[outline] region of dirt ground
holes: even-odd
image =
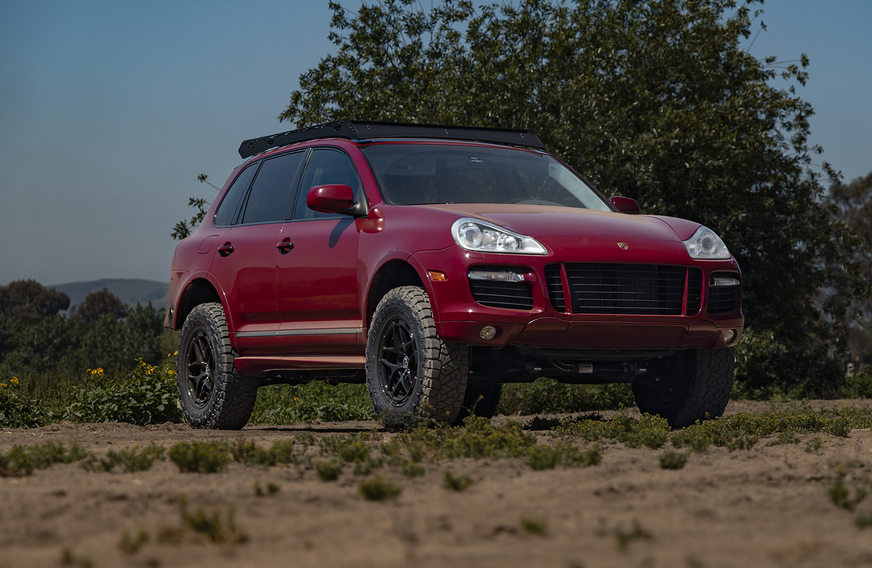
[[[837,462],[861,477],[872,475],[872,431],[854,429],[846,439],[822,434],[802,435],[798,444],[774,444],[775,438],[763,439],[749,451],[713,447],[701,454],[692,454],[683,470],[663,470],[657,463],[663,449],[628,449],[619,444],[602,446],[602,461],[598,466],[534,471],[519,460],[452,460],[425,464],[425,476],[410,478],[391,467],[379,471],[403,490],[397,499],[382,502],[364,501],[357,488],[362,479],[346,468],[337,482],[323,482],[316,473],[291,466],[247,467],[234,462],[220,474],[181,473],[170,461],[159,461],[148,471],[137,473],[88,473],[78,463],[58,464],[25,477],[0,477],[0,568],[53,566],[163,566],[444,567],[659,567],[872,566],[872,527],[861,529],[852,523],[858,514],[872,512],[872,497],[852,512],[833,505],[826,490]],[[73,441],[96,453],[155,442],[166,447],[180,441],[234,439],[235,433],[193,430],[177,423],[144,428],[123,424],[59,424],[30,430],[0,430],[0,453],[20,444]],[[157,536],[180,525],[180,500],[185,499],[190,510],[235,512],[235,524],[245,543],[211,545],[186,534],[176,543],[162,542]],[[317,437],[332,433],[369,431],[379,426],[374,421],[276,426],[248,426],[241,434],[263,447],[306,431]],[[475,483],[463,493],[443,489],[444,471],[470,476]],[[125,534],[134,539],[143,530],[151,537],[136,553],[123,553],[120,544]],[[730,403],[728,414],[767,409],[768,403]],[[872,406],[871,400],[813,402],[812,406]],[[276,493],[256,497],[255,482],[280,488]],[[816,436],[823,442],[816,452],[806,451]],[[550,443],[544,432],[540,442]]]

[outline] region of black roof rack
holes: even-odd
[[[365,140],[379,138],[430,138],[486,142],[544,149],[544,145],[532,130],[465,127],[377,122],[356,121],[342,120],[243,141],[239,149],[240,157],[246,158],[270,149],[299,142],[323,138],[346,138],[354,140]]]

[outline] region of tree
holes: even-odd
[[[127,305],[122,303],[120,299],[110,292],[104,286],[103,290],[88,294],[82,304],[75,306],[71,315],[80,321],[93,327],[101,316],[105,314],[109,315],[112,319],[117,320],[127,317]]]
[[[385,0],[351,13],[333,1],[330,39],[338,49],[300,77],[300,89],[291,93],[290,104],[278,118],[303,126],[341,118],[535,129],[550,150],[591,179],[607,194],[623,194],[637,199],[645,212],[691,218],[711,227],[723,237],[743,267],[749,346],[763,351],[745,353],[739,367],[749,388],[764,387],[780,379],[786,388],[804,384],[807,393],[826,391],[838,368],[826,350],[843,345],[841,322],[853,298],[869,293],[856,262],[846,252],[858,244],[857,237],[821,203],[824,179],[838,178],[830,166],[812,168],[810,156],[823,150],[808,143],[812,106],[797,95],[794,86],[806,84],[808,60],[804,55],[795,62],[761,61],[742,50],[739,41],[750,36],[755,17],[747,7],[761,0],[749,0],[737,8],[736,0],[520,0],[516,3],[475,8],[469,0],[447,0],[426,11],[412,0]],[[828,286],[842,292],[822,299],[817,292]],[[789,83],[785,90],[770,84],[779,74]]]
[[[10,317],[29,324],[46,317],[50,317],[69,307],[70,301],[65,293],[45,287],[34,280],[20,280],[12,282],[6,286],[0,286],[0,314]]]
[[[171,235],[174,240],[181,240],[189,236],[204,219],[210,205],[204,198],[198,198],[190,197],[188,207],[194,207],[196,211],[190,220],[182,220],[177,222]],[[200,173],[197,178],[201,183],[206,183],[217,190],[221,189],[208,181],[208,175],[204,173]]]
[[[872,282],[872,227],[872,171],[867,176],[857,178],[847,184],[836,182],[829,187],[825,201],[848,226],[863,239],[863,245],[850,251],[850,255],[855,262],[861,266],[862,273],[867,282]],[[872,303],[868,298],[852,303],[852,311],[843,323],[847,329],[849,347],[855,362],[866,364],[872,362]],[[836,289],[831,293],[839,293]]]

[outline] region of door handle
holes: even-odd
[[[289,253],[293,249],[294,245],[290,240],[290,238],[285,238],[283,241],[277,244],[277,248],[283,255]]]
[[[234,248],[229,241],[223,245],[218,247],[217,251],[222,257],[226,257],[230,255],[234,250]]]

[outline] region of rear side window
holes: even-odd
[[[289,154],[284,154],[264,161],[253,183],[243,217],[243,223],[259,223],[279,221],[283,219],[289,196],[297,177],[297,173],[304,157],[305,152],[297,152]]]
[[[236,179],[231,187],[226,194],[214,216],[214,225],[219,226],[226,226],[230,225],[234,222],[235,216],[240,200],[257,168],[257,162],[246,168]]]
[[[323,148],[314,150],[306,168],[297,200],[294,219],[312,219],[334,217],[338,215],[313,211],[307,207],[306,201],[309,190],[313,187],[324,185],[342,184],[350,186],[357,196],[360,186],[359,178],[356,170],[349,157],[341,151]]]

